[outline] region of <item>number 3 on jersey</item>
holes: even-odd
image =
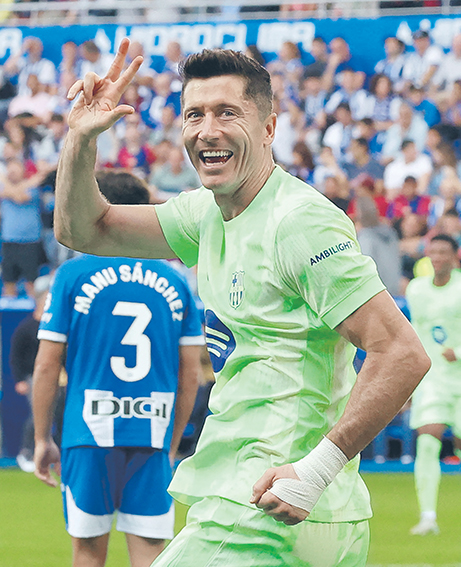
[[[116,316],[134,317],[134,320],[128,329],[121,341],[121,345],[130,345],[136,347],[136,363],[134,367],[126,367],[126,358],[118,356],[112,356],[110,359],[110,365],[113,372],[117,378],[126,382],[135,382],[141,380],[146,377],[150,370],[151,366],[151,342],[148,336],[144,332],[152,318],[152,313],[145,303],[141,303],[118,301],[113,309],[112,314]]]

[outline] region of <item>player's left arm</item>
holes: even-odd
[[[50,472],[52,464],[56,473],[60,475],[60,452],[51,435],[54,405],[57,397],[59,386],[59,377],[62,365],[65,343],[51,341],[41,339],[35,363],[33,376],[32,401],[35,435],[35,444],[34,461],[36,466],[35,475],[46,484],[53,487],[57,486],[57,482]]]
[[[187,424],[193,409],[198,388],[199,378],[201,371],[200,355],[202,347],[197,345],[180,345],[180,359],[178,379],[178,387],[176,395],[174,424],[170,452],[171,459],[174,460],[185,428]]]
[[[254,486],[252,502],[276,519],[287,524],[295,524],[306,518],[323,491],[345,464],[370,443],[381,429],[396,415],[430,367],[430,361],[412,327],[387,292],[382,291],[368,301],[342,322],[336,329],[346,339],[367,352],[365,363],[359,373],[343,415],[324,440],[306,457],[295,463],[269,469]],[[280,482],[274,487],[275,480]]]

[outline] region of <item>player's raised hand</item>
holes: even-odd
[[[300,481],[292,465],[289,464],[268,469],[253,487],[253,494],[250,502],[254,504],[268,515],[273,517],[278,521],[282,522],[287,525],[294,525],[304,520],[309,514],[307,511],[287,503],[283,501],[274,494],[269,491],[276,480],[290,478]]]
[[[102,78],[94,73],[87,73],[83,80],[79,80],[71,87],[67,96],[69,100],[73,100],[80,92],[81,94],[68,117],[69,128],[89,137],[94,137],[111,127],[115,122],[125,115],[133,113],[135,109],[128,105],[118,105],[120,99],[134,77],[143,61],[141,56],[136,57],[124,71],[125,61],[129,45],[129,41],[126,37],[121,43],[113,62],[106,76]]]
[[[54,487],[58,486],[58,482],[51,472],[52,464],[54,467],[54,471],[59,477],[61,473],[60,456],[60,452],[56,444],[52,441],[48,442],[36,442],[34,454],[34,462],[36,467],[35,472],[35,476],[40,480],[49,486]]]

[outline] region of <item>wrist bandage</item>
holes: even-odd
[[[315,504],[323,492],[348,461],[348,459],[341,449],[325,436],[320,443],[306,456],[292,465],[300,480],[289,478],[276,480],[269,491],[286,503],[300,508],[310,513]]]

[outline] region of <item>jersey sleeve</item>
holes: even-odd
[[[45,304],[45,309],[41,319],[37,336],[41,340],[43,339],[55,342],[66,343],[70,327],[72,307],[69,289],[72,283],[72,278],[70,273],[68,264],[64,263],[57,271]]]
[[[324,205],[310,204],[301,206],[291,212],[282,220],[277,231],[275,247],[275,263],[285,284],[296,295],[300,295],[327,326],[333,329],[361,306],[385,288],[378,275],[374,261],[361,253],[352,221],[336,207],[328,203]]]
[[[184,192],[177,196],[160,205],[155,206],[157,215],[162,229],[169,246],[177,256],[183,261],[186,266],[190,267],[197,264],[200,235],[200,223],[207,210],[214,202],[212,192],[203,188],[189,192]]]

